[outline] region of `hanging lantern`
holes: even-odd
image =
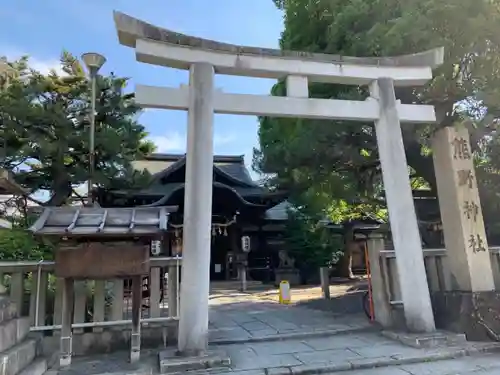
[[[242,251],[246,253],[250,252],[251,248],[251,241],[249,236],[246,235],[241,237],[241,245]]]
[[[216,236],[216,233],[215,226],[212,226],[212,236]]]
[[[224,229],[224,233],[223,231],[224,236],[226,236],[227,238],[228,234],[227,228],[225,225]]]

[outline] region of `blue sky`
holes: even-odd
[[[47,0],[43,1],[27,0],[3,0],[0,10],[0,54],[12,57],[30,55],[34,66],[43,71],[56,65],[61,51],[65,49],[78,56],[85,52],[94,51],[105,55],[108,61],[103,68],[104,73],[113,72],[117,75],[131,77],[132,84],[136,83],[167,86],[177,86],[188,81],[187,72],[148,65],[136,62],[133,50],[118,44],[111,11],[118,10],[151,23],[180,32],[230,43],[276,48],[283,27],[282,16],[271,0],[149,0],[145,1],[129,0]],[[251,163],[252,148],[258,145],[257,135],[258,125],[256,117],[227,115],[215,115],[214,149],[217,154],[246,155],[247,165]],[[183,153],[185,149],[187,118],[186,113],[179,111],[149,110],[142,114],[140,120],[158,146],[160,152]],[[259,94],[268,94],[274,81],[270,80],[227,76],[216,76],[216,86],[227,92]]]

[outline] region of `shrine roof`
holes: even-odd
[[[286,221],[288,218],[288,210],[292,207],[290,203],[287,201],[283,201],[277,205],[267,210],[265,214],[265,218],[268,220],[273,221]]]
[[[235,195],[242,205],[266,208],[267,204],[257,203],[253,202],[256,198],[260,198],[262,197],[271,199],[273,201],[277,199],[281,200],[285,193],[280,192],[270,192],[260,187],[250,188],[231,186],[217,182],[213,183],[214,188],[224,189]],[[175,194],[184,190],[185,188],[185,183],[168,183],[168,184],[152,186],[151,188],[145,189],[135,193],[135,196],[140,197],[145,197],[149,196],[154,197],[161,197],[155,202],[147,206],[158,206],[172,203],[171,199]],[[128,195],[131,193],[124,191],[113,192],[118,195],[121,194]]]
[[[235,184],[250,187],[256,187],[260,188],[252,179],[244,163],[244,156],[242,155],[235,156],[215,155],[214,158],[214,170],[218,171],[223,175],[229,179]],[[143,159],[147,161],[156,161],[170,163],[165,169],[153,175],[154,179],[151,184],[167,182],[170,175],[176,171],[184,167],[186,162],[186,155],[162,154],[152,154]]]
[[[173,183],[158,184],[154,184],[148,187],[133,193],[133,195],[138,196],[142,196],[146,197],[151,196],[159,196],[170,195],[174,193],[179,190],[184,189],[186,183],[182,182],[171,182]],[[260,187],[251,187],[231,186],[217,182],[213,182],[214,187],[226,188],[233,191],[239,195],[243,197],[256,196],[261,196],[267,194],[273,194]],[[130,191],[122,190],[116,190],[112,193],[119,195],[129,195],[132,193]]]
[[[120,237],[125,238],[148,237],[154,237],[166,232],[167,228],[169,213],[176,211],[177,207],[148,207],[124,208],[78,207],[66,206],[64,207],[46,207],[35,223],[29,229],[34,235],[72,238],[85,237]]]
[[[111,194],[126,196],[132,195],[136,197],[158,197],[162,202],[166,202],[175,193],[184,189],[185,168],[186,158],[185,154],[180,155],[172,154],[153,154],[143,158],[136,167],[141,167],[147,170],[158,171],[153,174],[153,178],[149,185],[142,189],[134,191],[124,190],[118,190],[110,191]],[[251,200],[260,197],[272,197],[283,196],[283,192],[275,193],[269,191],[252,180],[249,172],[245,165],[243,155],[234,156],[220,155],[214,155],[214,180],[213,184],[214,188],[224,189],[234,192],[243,204],[253,205],[253,203],[248,201],[247,198]],[[147,163],[157,163],[156,165]]]

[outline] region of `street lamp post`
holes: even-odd
[[[97,53],[89,52],[91,53],[84,53],[81,57],[88,70],[91,81],[91,113],[90,120],[89,143],[89,166],[88,189],[88,204],[89,206],[93,204],[92,188],[92,179],[94,175],[95,159],[95,127],[96,105],[96,79],[99,69],[103,66],[106,61],[105,57]]]

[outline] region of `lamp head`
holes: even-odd
[[[106,61],[106,59],[104,56],[97,53],[90,52],[88,53],[84,53],[81,57],[91,74],[96,74]]]

